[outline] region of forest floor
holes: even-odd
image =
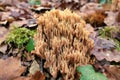
[[[44,62],[45,62],[42,58],[35,54],[34,49],[34,42],[33,38],[35,33],[38,26],[37,21],[37,16],[43,14],[47,11],[49,11],[52,9],[58,9],[63,10],[67,8],[79,15],[85,20],[86,24],[85,28],[87,29],[90,34],[90,38],[94,41],[94,47],[92,51],[91,52],[91,58],[94,58],[94,63],[89,65],[93,66],[94,70],[99,73],[100,73],[97,78],[94,74],[94,77],[96,78],[92,79],[89,75],[85,76],[89,78],[85,78],[83,79],[81,78],[75,80],[77,80],[82,79],[80,80],[120,80],[120,13],[119,9],[120,9],[116,1],[116,6],[115,4],[114,6],[112,2],[106,2],[110,0],[98,0],[99,2],[93,0],[92,2],[85,0],[32,0],[0,0],[0,80],[63,80],[59,74],[57,78],[53,78],[48,70],[44,68]],[[103,79],[100,75],[105,76]],[[84,74],[83,72],[82,77]],[[79,68],[78,71],[79,73]]]

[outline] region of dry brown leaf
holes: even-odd
[[[35,74],[27,77],[19,77],[13,80],[45,80],[45,75],[39,71],[38,70]]]
[[[0,46],[0,52],[4,53],[5,54],[7,49],[7,45],[5,44],[1,45]]]
[[[82,7],[81,7],[80,11],[86,15],[91,14],[96,12],[94,11],[100,9],[98,8],[99,4],[97,3],[88,3],[86,4]]]
[[[120,67],[116,66],[105,66],[104,68],[106,69],[106,73],[108,78],[110,79],[108,80],[119,80],[120,78]]]
[[[5,40],[8,34],[8,30],[6,28],[2,27],[0,27],[0,44]]]
[[[16,26],[17,27],[22,27],[22,26],[27,24],[27,20],[24,20],[20,21],[13,21],[10,25],[10,27]]]
[[[96,3],[88,3],[82,7],[80,11],[82,12],[82,15],[86,22],[91,24],[93,26],[98,26],[96,27],[104,25],[104,19],[106,16],[105,11],[101,8],[103,7],[97,7],[100,5]]]
[[[2,0],[1,4],[6,5],[15,5],[20,2],[19,1],[19,0]]]
[[[85,25],[86,30],[88,30],[90,34],[90,38],[94,40],[95,39],[97,34],[94,30],[94,29],[90,24],[86,24],[86,27]]]
[[[86,27],[86,31],[87,29],[90,33],[94,33],[94,29],[90,24],[86,24],[85,29]]]
[[[106,24],[106,25],[111,26],[115,25],[116,21],[116,17],[118,13],[119,12],[115,12],[109,11],[111,12],[106,12],[107,14],[107,16],[104,21]]]
[[[13,80],[30,80],[30,77],[19,77],[17,78]]]
[[[120,23],[120,11],[119,11],[117,16],[116,19],[117,22]]]
[[[95,41],[95,46],[92,54],[96,56],[95,57],[98,59],[96,60],[102,61],[100,60],[106,59],[108,61],[112,61],[119,62],[120,60],[120,52],[119,52],[116,50],[114,50],[115,46],[115,43],[113,41],[100,38],[96,38],[98,39]]]
[[[120,27],[120,11],[115,12],[111,11],[108,12],[106,12],[107,16],[104,20],[104,23],[108,26],[114,26],[119,28],[120,29],[119,25]]]
[[[5,20],[9,21],[10,20],[14,18],[9,15],[12,13],[8,12],[2,12],[1,15],[2,15],[1,20]]]
[[[30,74],[34,74],[38,71],[40,71],[40,68],[38,63],[36,63],[38,62],[34,60],[32,64],[31,65],[30,69],[29,70]]]
[[[12,11],[11,14],[12,17],[17,18],[21,16],[19,15],[21,15],[19,11]]]
[[[37,71],[31,78],[30,80],[45,80],[45,75],[39,71]]]
[[[7,60],[0,59],[0,80],[12,80],[17,77],[18,77],[25,71],[25,67],[21,66],[21,64],[20,59],[15,58],[11,57],[9,58],[5,59]]]
[[[120,52],[114,51],[115,52],[109,51],[102,51],[98,52],[94,53],[94,54],[98,60],[101,60],[106,59],[108,61],[112,61],[119,62],[120,60]]]
[[[2,17],[2,13],[0,13],[0,21]]]

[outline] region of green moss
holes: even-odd
[[[6,40],[6,43],[9,44],[13,44],[17,47],[20,48],[24,45],[29,41],[29,39],[33,37],[36,31],[34,30],[30,30],[26,28],[15,28],[11,30],[10,31],[10,32]]]
[[[116,46],[116,48],[119,52],[120,50],[120,38],[119,40],[120,36],[120,30],[115,27],[110,27],[108,26],[104,28],[100,30],[99,29],[99,33],[102,38],[111,39],[115,42]]]

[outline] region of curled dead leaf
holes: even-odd
[[[13,80],[45,80],[45,75],[39,71],[38,71],[33,75],[25,77],[19,77]]]
[[[27,20],[23,20],[21,21],[13,21],[10,25],[10,27],[16,26],[17,27],[21,27],[27,24]]]
[[[98,10],[100,8],[98,6],[100,5],[97,3],[88,3],[86,4],[82,7],[81,7],[80,11],[85,14],[87,14],[85,15],[91,14],[95,12],[95,10]]]
[[[7,49],[7,45],[6,44],[2,44],[1,46],[0,44],[0,52],[5,54]]]
[[[120,78],[120,67],[118,66],[105,66],[104,68],[106,69],[106,73],[108,78],[110,79],[108,80],[119,80]]]
[[[32,64],[31,63],[30,71],[29,69],[30,74],[34,74],[38,71],[40,71],[40,68],[38,63],[34,60]]]
[[[114,50],[115,46],[115,44],[112,40],[108,40],[100,38],[97,38],[96,42],[95,40],[95,45],[94,49],[92,53],[97,59],[97,60],[102,61],[100,60],[106,59],[108,61],[112,61],[119,62],[120,60],[120,52],[119,52],[116,50]]]
[[[107,16],[104,21],[106,25],[111,26],[115,25],[116,21],[116,17],[118,13],[119,12],[115,12],[109,11],[111,12],[106,12]]]
[[[31,78],[30,80],[45,80],[45,75],[39,71],[37,71]]]
[[[0,27],[0,45],[4,40],[5,42],[5,40],[7,36],[9,31],[5,28],[4,27]]]
[[[15,5],[20,1],[18,0],[2,0],[1,3],[3,5]]]
[[[0,80],[12,80],[17,77],[18,77],[25,71],[25,67],[22,66],[20,60],[20,59],[15,58],[11,57],[9,58],[5,59],[7,60],[0,59]]]

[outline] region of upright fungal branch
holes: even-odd
[[[85,23],[80,16],[75,13],[73,13],[69,10],[67,9],[63,11],[59,10],[53,10],[49,11],[44,14],[39,16],[37,20],[38,20],[38,24],[37,33],[35,36],[35,51],[37,55],[46,60],[44,66],[44,68],[48,68],[52,76],[55,78],[57,77],[58,72],[60,72],[65,80],[75,80],[76,67],[79,66],[89,63],[90,57],[90,53],[89,53],[93,47],[93,42],[90,38],[89,40],[89,34],[87,30],[85,28]]]
[[[111,6],[112,10],[119,10],[120,8],[120,0],[112,0],[112,8]]]

